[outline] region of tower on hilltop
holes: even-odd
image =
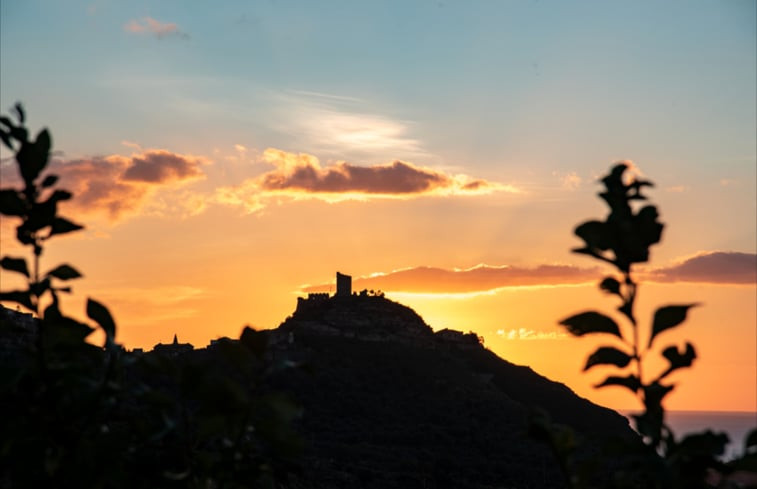
[[[351,282],[351,276],[342,274],[338,272],[336,274],[336,284],[337,288],[335,296],[338,297],[350,297],[352,293]]]

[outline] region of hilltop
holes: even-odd
[[[332,297],[314,294],[310,299],[299,299],[297,310],[270,334],[272,356],[301,364],[307,368],[290,370],[276,377],[273,385],[290,393],[304,409],[299,427],[307,442],[302,471],[292,487],[305,488],[424,488],[565,487],[550,450],[527,436],[529,414],[534,407],[547,411],[554,421],[570,426],[589,439],[595,439],[592,451],[598,449],[601,440],[611,436],[634,437],[625,417],[580,398],[564,385],[546,379],[528,368],[505,361],[484,347],[475,334],[444,330],[435,333],[414,310],[380,296],[345,294]]]

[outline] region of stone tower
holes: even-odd
[[[350,297],[352,293],[351,284],[351,276],[342,274],[338,272],[336,274],[336,283],[337,287],[336,292],[336,297]]]

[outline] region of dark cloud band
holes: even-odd
[[[543,265],[531,268],[481,265],[470,269],[454,270],[421,266],[354,279],[353,284],[356,289],[368,289],[396,292],[453,294],[485,292],[507,287],[526,286],[550,286],[599,282],[605,272],[598,268],[584,268],[567,265]],[[753,253],[729,252],[716,251],[697,255],[672,266],[655,269],[641,273],[642,280],[656,282],[683,282],[744,285],[757,283],[757,255]],[[330,291],[331,283],[303,287],[303,292],[315,292]]]
[[[656,269],[650,272],[648,278],[660,282],[697,282],[727,284],[750,284],[757,283],[757,254],[751,253],[717,251],[699,254],[675,265]]]

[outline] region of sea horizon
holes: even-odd
[[[677,441],[689,434],[702,432],[708,430],[715,432],[725,432],[729,438],[729,442],[723,455],[723,460],[730,460],[744,453],[744,443],[749,432],[757,427],[757,411],[724,411],[720,410],[714,411],[692,410],[669,410],[665,412],[666,422],[673,432]],[[627,418],[633,427],[633,422],[631,415],[641,410],[622,410],[618,412]]]

